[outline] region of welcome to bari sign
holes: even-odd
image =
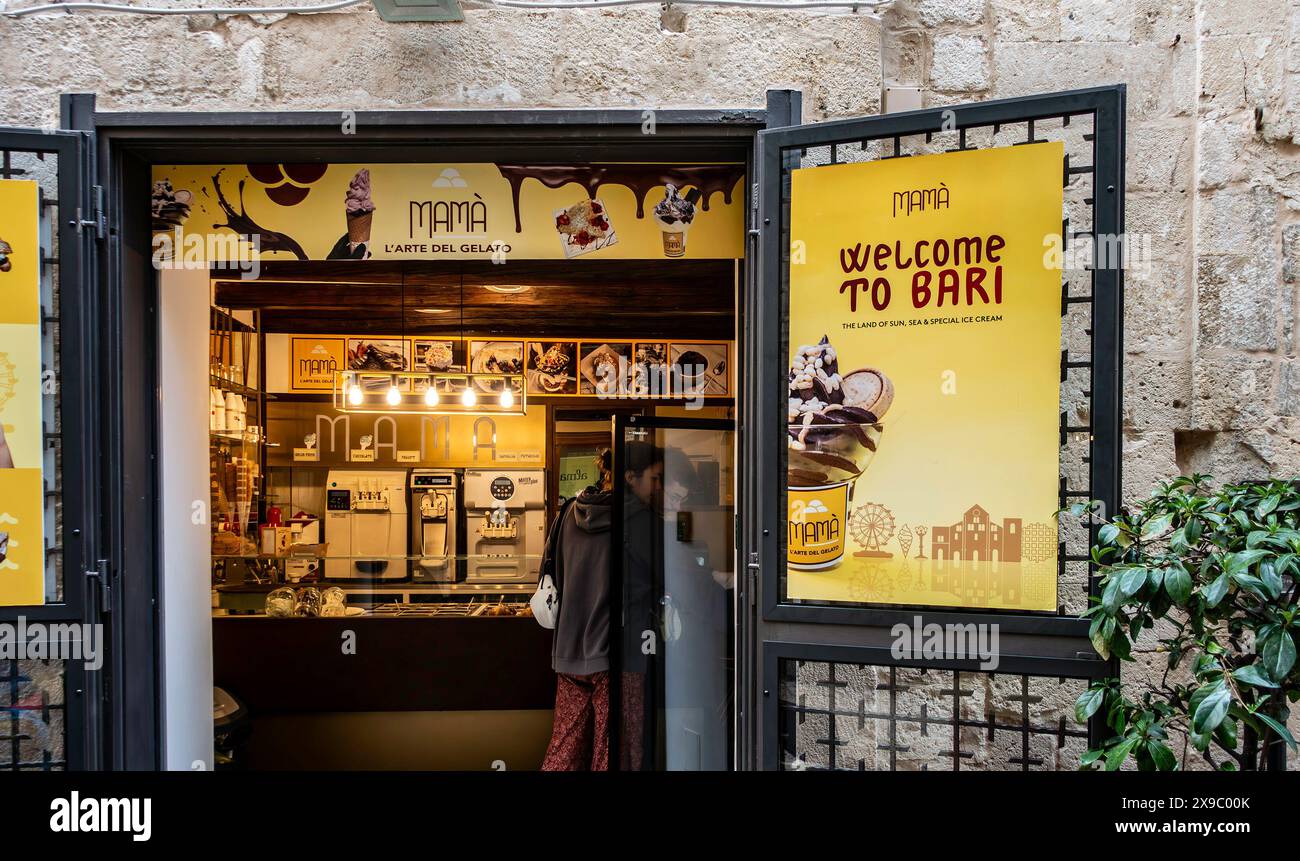
[[[787,598],[807,601],[1054,611],[1055,607],[1059,452],[1060,273],[1044,255],[1061,234],[1063,145],[1055,142],[794,170],[792,176],[790,294],[789,524]]]

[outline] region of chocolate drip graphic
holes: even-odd
[[[644,218],[644,201],[647,195],[668,183],[680,188],[689,186],[699,190],[703,198],[702,209],[708,212],[710,199],[715,193],[722,193],[726,205],[731,203],[733,190],[744,174],[744,166],[736,164],[702,165],[589,164],[583,165],[524,165],[496,164],[497,168],[511,186],[516,232],[521,234],[520,193],[524,179],[533,178],[549,188],[556,189],[569,183],[575,183],[585,188],[589,198],[595,198],[601,185],[622,185],[634,192],[637,202],[636,218]]]
[[[245,180],[241,179],[238,184],[240,210],[237,214],[222,192],[220,185],[220,177],[225,168],[220,168],[212,178],[218,204],[225,214],[228,220],[226,224],[213,224],[214,229],[225,227],[243,236],[258,237],[261,252],[287,251],[293,254],[300,260],[309,260],[308,256],[296,240],[285,234],[264,228],[257,224],[247,215],[244,204],[244,194]]]

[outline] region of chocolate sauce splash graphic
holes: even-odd
[[[247,215],[244,204],[244,191],[246,180],[241,179],[238,184],[240,210],[237,214],[222,192],[220,184],[220,177],[225,168],[220,168],[212,178],[218,204],[225,214],[228,220],[226,224],[213,224],[214,229],[225,227],[241,235],[249,237],[259,237],[261,253],[284,251],[292,253],[300,260],[309,260],[308,256],[296,240],[285,234],[264,228],[257,224]]]
[[[637,196],[637,219],[644,219],[644,202],[647,195],[667,184],[682,188],[689,186],[699,190],[703,197],[702,209],[708,212],[710,198],[716,193],[722,193],[726,204],[731,204],[734,186],[744,177],[744,166],[737,164],[697,165],[607,164],[560,165],[515,165],[497,163],[498,172],[511,184],[516,233],[521,233],[520,192],[524,179],[535,178],[548,188],[557,189],[568,183],[577,183],[585,188],[589,198],[595,198],[601,185],[624,185]]]

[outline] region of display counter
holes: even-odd
[[[254,715],[302,712],[340,712],[552,709],[556,680],[550,665],[551,632],[527,617],[436,617],[368,615],[338,618],[283,618],[213,615],[214,683],[242,700]]]

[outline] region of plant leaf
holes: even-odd
[[[1186,604],[1191,594],[1192,583],[1190,575],[1181,565],[1174,565],[1167,569],[1164,578],[1164,588],[1174,603],[1181,606]]]
[[[1276,509],[1281,500],[1280,494],[1267,496],[1256,508],[1256,517],[1262,519]]]
[[[1202,596],[1205,601],[1207,607],[1213,608],[1218,605],[1227,593],[1229,582],[1229,574],[1225,571],[1207,586],[1202,591]]]
[[[1268,549],[1256,549],[1241,551],[1228,555],[1224,561],[1224,569],[1228,574],[1241,573],[1248,570],[1250,566],[1269,553]]]
[[[1296,658],[1296,649],[1294,640],[1289,630],[1284,628],[1276,631],[1267,638],[1261,650],[1260,655],[1264,670],[1269,677],[1280,680],[1284,679],[1294,665]]]
[[[1286,726],[1270,716],[1262,712],[1256,712],[1253,716],[1262,721],[1280,737],[1284,740],[1293,751],[1297,749],[1297,742]]]
[[[1264,673],[1256,663],[1236,670],[1231,674],[1236,680],[1255,687],[1270,688],[1278,688],[1277,684]]]
[[[1133,596],[1140,590],[1147,580],[1147,569],[1140,567],[1134,567],[1125,571],[1120,578],[1119,590],[1125,599]]]
[[[1105,755],[1106,767],[1106,771],[1115,771],[1119,769],[1125,759],[1140,740],[1138,737],[1131,737],[1109,749]]]
[[[1146,541],[1154,539],[1169,529],[1173,519],[1174,514],[1170,513],[1152,519],[1145,523],[1141,535],[1141,540]]]
[[[1223,720],[1232,701],[1231,693],[1223,681],[1220,680],[1198,690],[1193,696],[1194,710],[1192,716],[1192,728],[1194,733],[1201,735],[1212,733]],[[1200,696],[1203,690],[1205,696]]]
[[[1103,703],[1105,698],[1105,687],[1091,687],[1076,700],[1075,709],[1076,722],[1085,724],[1091,716],[1096,713]]]
[[[1177,760],[1175,754],[1165,743],[1155,740],[1149,740],[1146,746],[1148,751],[1158,770],[1163,771],[1174,771],[1177,766]]]

